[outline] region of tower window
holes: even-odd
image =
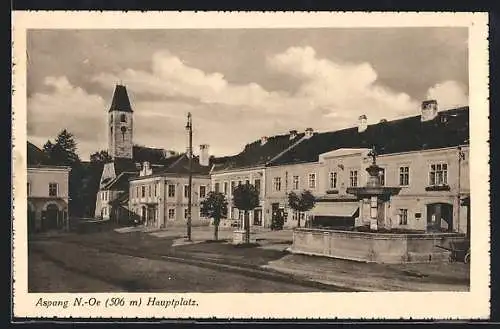
[[[111,123],[113,120],[113,114],[111,114],[110,119]]]
[[[125,114],[121,114],[120,119],[121,122],[126,122],[126,115]]]
[[[113,127],[110,127],[110,131],[112,135],[113,132]]]
[[[123,142],[125,139],[125,133],[127,129],[126,127],[123,126],[121,127],[122,137]]]

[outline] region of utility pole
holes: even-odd
[[[457,198],[458,202],[457,215],[457,231],[460,232],[460,218],[461,198],[461,166],[462,160],[465,160],[465,153],[463,152],[461,147],[459,145],[458,150],[458,184]]]
[[[191,224],[192,214],[192,159],[193,155],[192,148],[192,121],[191,114],[189,111],[187,119],[186,130],[188,134],[188,148],[187,153],[189,164],[188,192],[188,205],[187,228],[187,240],[191,242],[191,228],[192,222]]]

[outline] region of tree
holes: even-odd
[[[315,198],[309,190],[305,190],[298,195],[294,192],[290,192],[288,195],[288,205],[294,210],[300,212],[306,212],[310,210],[314,207],[315,203]],[[298,218],[298,227],[300,227],[300,215]]]
[[[64,128],[57,136],[54,142],[49,141],[44,145],[43,150],[49,159],[50,162],[55,165],[61,165],[72,166],[80,162],[80,159],[77,153],[77,145],[74,136]]]
[[[90,160],[91,164],[104,164],[112,161],[112,158],[107,151],[103,150],[101,150],[90,155]]]
[[[233,193],[233,202],[234,206],[240,210],[244,210],[245,241],[248,244],[250,241],[250,225],[248,216],[248,212],[256,208],[259,204],[259,192],[254,185],[248,184],[241,185],[241,184],[236,187]]]
[[[73,134],[64,129],[56,136],[54,141],[47,141],[43,147],[43,151],[47,158],[48,164],[72,167],[69,177],[69,205],[71,213],[78,215],[82,215],[84,208],[84,204],[82,186],[82,181],[84,180],[86,168],[83,166],[77,153],[77,144]]]
[[[223,193],[217,192],[212,192],[208,193],[207,197],[201,203],[201,215],[208,217],[213,218],[214,230],[214,240],[218,240],[218,231],[221,218],[227,217],[227,207],[228,203]]]

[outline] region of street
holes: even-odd
[[[356,262],[338,259],[291,254],[285,250],[291,243],[291,230],[276,231],[262,230],[254,232],[259,246],[244,247],[231,245],[224,239],[230,239],[231,229],[221,230],[221,242],[210,241],[213,227],[198,227],[193,229],[193,241],[188,243],[184,240],[185,228],[155,231],[149,231],[139,228],[114,229],[110,228],[88,233],[68,233],[33,237],[29,244],[29,292],[109,292],[113,291],[134,292],[293,292],[334,291],[469,291],[470,265],[461,263],[409,264],[383,264]]]
[[[268,271],[259,270],[249,262],[244,267],[210,262],[205,262],[201,259],[191,260],[172,256],[173,252],[168,252],[173,239],[165,238],[160,239],[146,238],[143,233],[120,234],[113,232],[101,232],[84,235],[71,235],[65,237],[35,240],[30,243],[29,254],[29,292],[113,292],[117,291],[130,292],[303,292],[329,290],[335,291],[334,287],[302,283],[298,281],[293,282],[282,275],[273,274]],[[162,246],[168,257],[153,252],[146,246],[156,239],[155,247]],[[280,253],[269,251],[269,258],[279,258]],[[150,255],[138,257],[138,249]],[[253,262],[259,262],[259,258],[252,257]],[[126,238],[130,239],[130,243],[124,244]],[[116,252],[108,251],[114,247]],[[91,240],[92,247],[87,246]]]

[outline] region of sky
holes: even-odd
[[[437,99],[440,110],[468,105],[468,32],[466,28],[426,28],[391,28],[253,29],[77,30],[29,30],[27,40],[28,63],[27,78],[28,140],[40,147],[64,128],[75,135],[80,157],[87,161],[91,153],[107,148],[107,115],[115,84],[124,84],[127,88],[134,112],[134,144],[183,152],[186,148],[185,128],[187,112],[193,115],[193,145],[209,144],[211,155],[221,156],[236,154],[247,144],[266,136],[285,134],[292,130],[302,131],[309,127],[319,132],[354,127],[360,115],[366,114],[369,124],[419,114],[421,101],[428,99]]]

